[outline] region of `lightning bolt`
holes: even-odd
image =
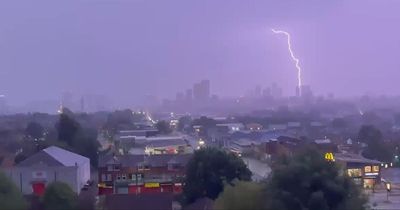
[[[298,87],[301,94],[302,80],[302,70],[299,63],[299,59],[295,57],[295,56],[292,49],[291,40],[291,36],[288,32],[280,30],[271,29],[273,33],[278,34],[284,34],[287,38],[288,50],[292,59],[295,63],[295,64],[297,71]]]

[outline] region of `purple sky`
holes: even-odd
[[[144,95],[151,94],[163,97],[173,97],[177,91],[190,87],[193,83],[205,78],[211,79],[212,92],[222,95],[240,95],[257,85],[265,86],[275,82],[282,86],[286,95],[293,95],[296,82],[296,70],[288,54],[285,37],[273,35],[271,27],[286,30],[292,34],[294,52],[301,61],[304,83],[311,85],[317,94],[332,92],[337,96],[349,96],[366,93],[383,94],[399,94],[400,62],[400,1],[394,0],[303,0],[261,0],[251,1],[219,0],[68,0],[0,0],[0,93],[6,94],[10,103],[21,104],[34,100],[59,98],[62,92],[69,91],[75,94],[100,93],[108,96],[119,105],[136,101]]]

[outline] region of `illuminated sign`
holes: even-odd
[[[145,187],[148,188],[155,188],[160,187],[160,184],[158,183],[145,183]]]
[[[378,173],[365,173],[366,176],[378,176],[380,174]]]
[[[36,171],[32,172],[32,178],[37,179],[46,179],[47,177],[47,175],[45,171]]]
[[[325,160],[330,161],[335,161],[333,153],[326,153],[325,156]]]

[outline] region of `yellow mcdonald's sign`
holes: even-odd
[[[330,161],[335,161],[333,153],[325,153],[325,160]]]
[[[148,188],[155,188],[160,187],[160,184],[158,183],[145,183],[145,187]]]

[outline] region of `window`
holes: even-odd
[[[102,174],[101,176],[101,180],[102,182],[107,181],[107,178],[105,174]]]
[[[373,172],[379,172],[379,166],[373,166]]]
[[[120,165],[109,164],[111,165],[107,165],[107,171],[119,171],[120,169]]]
[[[362,172],[361,169],[347,169],[347,175],[350,177],[360,177],[362,176]]]
[[[112,181],[112,175],[111,174],[107,174],[107,180],[105,181]]]
[[[126,174],[122,174],[121,178],[122,176],[122,180],[126,180],[127,177]]]
[[[371,172],[371,166],[365,166],[364,169],[365,173],[367,173]]]

